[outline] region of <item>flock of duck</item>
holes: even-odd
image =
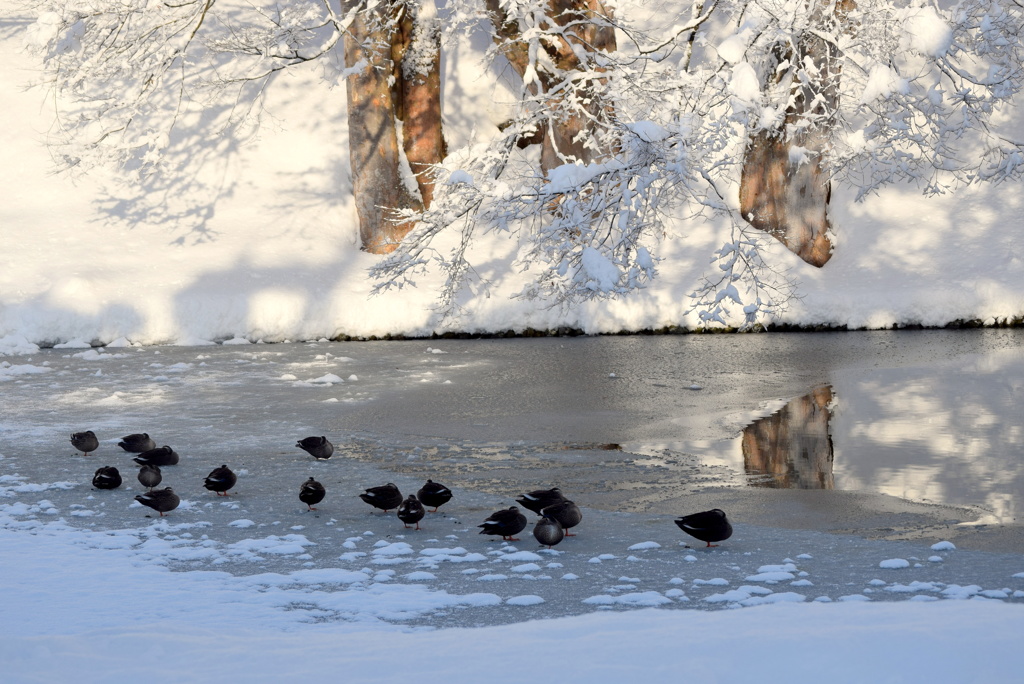
[[[480,534],[499,536],[508,541],[519,541],[515,536],[526,528],[528,521],[519,506],[540,515],[532,534],[540,544],[551,548],[568,536],[576,536],[568,531],[581,523],[583,516],[579,506],[564,496],[558,487],[525,493],[516,499],[518,505],[493,512],[480,526]],[[180,456],[169,446],[158,447],[147,433],[125,435],[118,444],[125,452],[136,454],[132,460],[140,466],[136,478],[148,491],[133,497],[141,504],[158,512],[162,516],[178,507],[181,498],[169,487],[153,490],[162,480],[161,466],[178,465]],[[429,479],[417,492],[404,497],[394,483],[367,488],[359,497],[368,504],[387,513],[394,509],[406,528],[413,526],[416,531],[430,506],[433,513],[453,498],[451,489]],[[680,517],[673,521],[681,530],[711,547],[731,536],[733,528],[722,510],[713,509]],[[204,480],[204,488],[226,497],[237,482],[237,476],[226,464],[213,469]],[[327,460],[334,454],[334,447],[325,436],[311,436],[298,441],[295,445],[318,460]],[[326,497],[326,488],[311,476],[300,488],[298,498],[311,510]],[[122,476],[116,467],[104,466],[97,469],[93,478],[93,486],[99,489],[116,489],[123,483]],[[93,431],[71,433],[71,444],[84,455],[98,449],[100,442]]]

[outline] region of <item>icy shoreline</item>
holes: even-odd
[[[574,337],[691,335],[789,333],[853,333],[891,330],[895,331],[1009,329],[1024,327],[1024,316],[1015,315],[983,319],[957,319],[926,325],[913,321],[897,321],[883,326],[851,328],[844,324],[835,324],[828,321],[774,324],[764,328],[741,332],[731,328],[692,329],[674,325],[653,328],[589,331],[579,328],[562,326],[543,329],[526,328],[512,329],[425,331],[417,333],[390,333],[363,335],[343,334],[328,338],[321,334],[305,342],[363,342],[392,341],[396,342],[419,341],[517,339]],[[120,336],[115,339],[40,339],[30,340],[22,335],[13,333],[0,338],[0,356],[30,354],[46,349],[99,349],[141,346],[196,347],[217,345],[274,344],[291,344],[291,339],[264,339],[254,332],[227,337],[208,339],[189,338],[161,340],[133,340]]]
[[[514,546],[486,540],[462,523],[435,537],[439,519],[428,520],[429,532],[404,531],[390,518],[355,509],[348,515],[315,517],[283,502],[254,501],[243,492],[230,502],[206,501],[190,493],[190,505],[161,520],[148,520],[138,506],[116,506],[113,497],[73,482],[36,483],[5,475],[0,510],[0,544],[5,550],[5,578],[0,595],[6,613],[0,655],[10,682],[75,681],[223,681],[226,672],[251,682],[344,674],[347,682],[377,682],[382,676],[415,678],[425,671],[448,682],[522,682],[524,668],[569,682],[612,682],[641,674],[646,681],[678,681],[680,669],[700,681],[746,682],[783,676],[793,682],[836,681],[1016,681],[1020,671],[1015,645],[1024,623],[1024,557],[902,542],[873,542],[852,537],[738,525],[735,537],[718,549],[684,549],[676,534],[654,542],[672,523],[667,519],[587,511],[587,525],[578,538],[548,553],[527,538]],[[461,510],[486,503],[460,491]],[[70,495],[86,505],[53,503]],[[14,458],[0,461],[5,473]]]

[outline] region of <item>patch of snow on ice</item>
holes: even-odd
[[[583,603],[595,605],[618,605],[641,606],[648,606],[652,607],[672,603],[672,600],[660,593],[655,591],[648,591],[646,592],[632,592],[616,596],[606,595],[598,595],[589,597],[583,600]]]
[[[906,585],[897,583],[886,587],[886,591],[897,593],[918,593],[922,591],[928,591],[932,592],[939,591],[940,587],[933,582],[928,582],[914,581]]]
[[[528,606],[537,605],[545,602],[542,597],[535,595],[522,595],[520,596],[512,597],[506,600],[507,605],[522,606]]]
[[[542,561],[543,557],[535,553],[528,551],[517,551],[512,553],[508,553],[501,556],[501,560],[517,562],[529,561],[530,562]]]
[[[731,603],[738,603],[746,600],[756,595],[760,596],[772,594],[771,590],[763,587],[748,585],[742,585],[744,586],[724,592],[710,595],[702,600],[711,603],[720,603],[724,602]]]
[[[902,569],[910,566],[909,560],[898,558],[894,558],[892,559],[883,560],[879,563],[879,567],[885,569]]]
[[[746,576],[745,581],[759,582],[774,583],[791,580],[794,580],[796,576],[793,573],[778,571],[772,572],[762,572],[754,575]]]
[[[436,576],[430,572],[422,571],[417,571],[404,575],[404,579],[405,578],[411,581],[424,581],[435,580]]]
[[[729,584],[728,580],[721,578],[714,578],[710,580],[696,579],[695,578],[692,582],[693,585],[701,586],[705,585],[718,586],[728,586]]]
[[[44,366],[38,366],[30,364],[24,364],[12,365],[2,361],[0,364],[0,382],[12,379],[19,376],[39,374],[51,372],[51,368]]]

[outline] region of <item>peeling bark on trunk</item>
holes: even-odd
[[[366,66],[359,72],[348,76],[347,86],[350,156],[353,179],[353,189],[358,217],[362,250],[380,254],[392,252],[412,226],[391,221],[392,209],[418,209],[421,205],[406,189],[401,174],[394,110],[390,81],[391,69],[390,48],[386,52],[378,46],[382,43],[389,46],[389,39],[384,28],[384,19],[376,9],[373,16],[357,15],[344,39],[345,61],[349,67],[365,60]]]
[[[560,105],[560,95],[552,95],[552,113],[548,118],[546,127],[521,143],[537,141],[542,145],[541,167],[545,172],[569,161],[592,162],[608,152],[593,147],[594,133],[601,123],[609,120],[612,113],[611,106],[596,94],[584,106],[586,114],[570,112]],[[595,17],[611,19],[612,11],[600,0],[548,0],[548,14],[557,26],[568,27],[564,37],[543,46],[551,62],[562,72],[577,70],[582,66],[576,50],[593,51],[612,51],[616,49],[616,41],[613,29],[591,19]],[[497,32],[497,39],[501,39],[502,52],[519,75],[524,77],[529,67],[529,46],[521,37],[519,27],[511,21],[497,0],[487,0],[487,7]],[[536,83],[530,85],[534,94],[549,93],[560,78],[546,71],[538,71],[539,89]]]
[[[379,254],[393,252],[414,223],[393,221],[395,210],[421,210],[433,195],[433,183],[424,171],[431,165],[442,161],[446,152],[441,126],[440,82],[440,46],[435,24],[431,22],[426,45],[420,45],[418,13],[403,3],[383,3],[356,15],[344,39],[345,62],[348,68],[365,61],[365,68],[347,78],[350,159],[362,250]],[[417,179],[420,197],[406,186],[401,157],[403,151]],[[399,146],[397,120],[404,118],[402,150]],[[411,53],[416,55],[415,68],[409,66],[406,59]]]
[[[777,129],[760,131],[751,138],[746,149],[740,187],[740,207],[743,218],[755,227],[774,236],[809,264],[821,267],[831,258],[832,250],[828,209],[831,193],[831,183],[822,164],[824,154],[828,152],[832,113],[838,108],[840,69],[835,45],[819,35],[805,32],[794,49],[778,49],[775,64],[789,62],[792,66],[776,75],[775,69],[768,69],[768,89],[788,78],[793,82],[787,94],[791,98],[783,122]],[[843,21],[854,4],[853,0],[809,0],[813,5],[812,23],[820,27],[835,25]],[[801,68],[807,77],[802,80],[793,72]]]
[[[432,203],[434,184],[430,171],[431,167],[441,162],[448,154],[442,126],[440,29],[432,1],[428,5],[415,6],[407,3],[398,25],[392,51],[395,68],[394,81],[396,116],[403,121],[403,148],[411,170],[416,179],[423,205],[427,209]]]

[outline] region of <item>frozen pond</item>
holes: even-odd
[[[125,433],[146,432],[194,459],[304,462],[294,440],[309,435],[326,435],[339,447],[335,458],[364,462],[395,473],[439,479],[450,485],[511,498],[528,489],[558,485],[589,506],[611,511],[677,513],[725,500],[738,512],[749,506],[767,524],[841,529],[819,513],[858,493],[908,502],[957,506],[960,522],[1008,524],[1018,518],[1024,497],[1022,388],[1024,384],[1024,331],[980,330],[761,335],[620,337],[232,345],[180,348],[51,349],[26,357],[7,357],[1,369],[3,454],[69,455],[68,432],[96,430],[103,445],[94,459],[125,460],[115,442]]]
[[[301,458],[293,443],[305,435],[327,435],[339,448],[337,457],[372,462],[389,471],[437,476],[455,485],[514,496],[525,489],[558,484],[596,507],[630,512],[686,510],[683,499],[711,488],[831,490],[889,495],[904,500],[974,508],[980,522],[1009,523],[1018,517],[1024,497],[1024,412],[1020,411],[1024,374],[1024,331],[985,330],[724,336],[617,337],[292,344],[176,348],[52,349],[27,357],[8,357],[0,371],[5,406],[0,422],[5,452],[13,456],[22,444],[53,454],[68,454],[67,432],[93,428],[104,443],[99,453],[117,454],[120,435],[144,431],[186,453]]]
[[[158,564],[181,570],[221,570],[229,575],[194,575],[213,592],[257,591],[297,622],[402,622],[436,626],[489,624],[641,606],[719,607],[781,601],[888,600],[982,595],[1015,601],[1024,596],[1021,529],[1015,520],[1022,500],[1020,391],[1024,376],[1021,331],[470,340],[45,350],[0,360],[0,530],[13,548],[38,549],[20,566],[26,588],[70,553],[66,543],[85,549],[82,563]],[[525,491],[557,485],[585,509],[580,533],[551,550],[540,548],[527,528],[515,545],[478,535],[478,523]],[[132,500],[141,490],[131,458],[115,445],[123,435],[144,431],[181,453],[181,464],[164,468],[164,482],[181,495],[183,505],[161,520]],[[455,499],[414,531],[357,499],[364,488],[390,481],[411,494],[430,476],[455,490]],[[719,549],[690,548],[672,518],[714,506],[728,511],[737,533]],[[205,474],[226,463],[240,476],[231,497],[219,498],[201,486]],[[338,447],[333,458],[319,463],[294,446],[297,439],[324,434]],[[313,513],[298,501],[298,487],[310,476],[324,483],[329,494]],[[119,490],[97,491],[89,483],[99,465],[118,466],[126,480]],[[101,447],[87,457],[75,454],[67,435],[88,428],[98,433]],[[26,628],[43,633],[62,621],[51,607]],[[90,589],[99,625],[111,596]]]

